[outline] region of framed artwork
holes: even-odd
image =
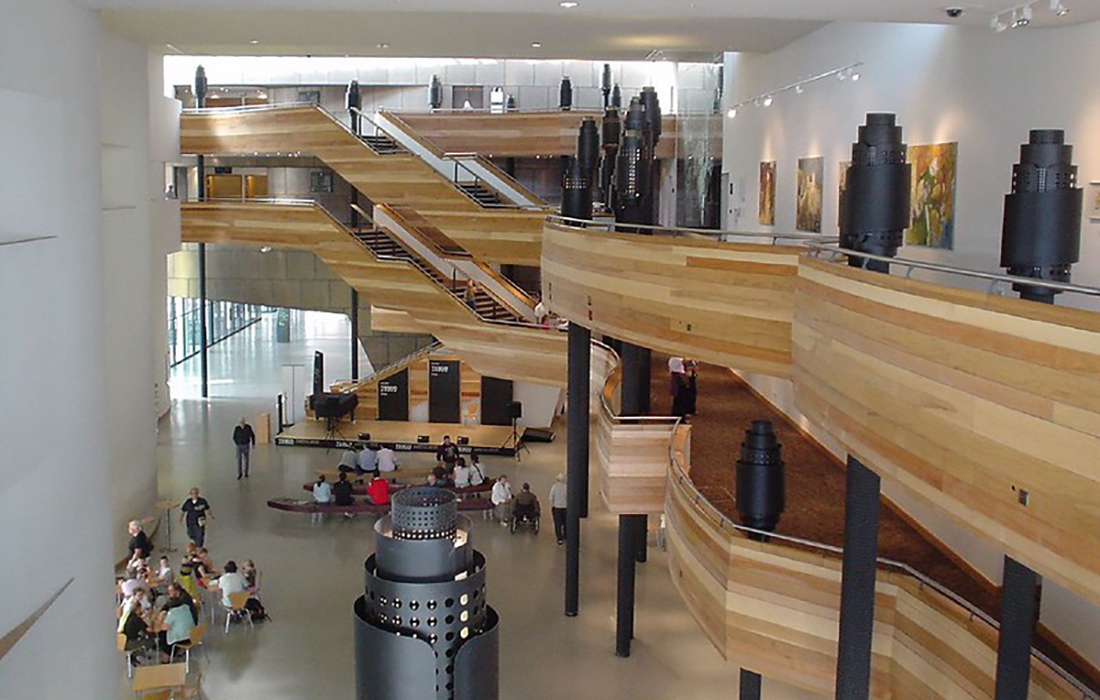
[[[905,244],[953,250],[956,203],[958,143],[953,143],[909,146],[908,151],[908,160],[912,167],[911,224],[905,233]]]
[[[759,166],[759,187],[758,220],[760,225],[775,226],[776,170],[776,161],[762,161]]]
[[[838,205],[837,209],[838,223],[838,229],[842,227],[846,208],[844,204],[847,191],[847,182],[848,170],[852,161],[841,161],[838,165]]]
[[[1089,183],[1086,193],[1086,213],[1091,222],[1100,222],[1100,182],[1093,181]]]
[[[798,158],[797,169],[796,210],[796,229],[800,231],[820,233],[822,228],[823,183],[824,177],[824,157],[819,157]]]
[[[310,194],[316,194],[333,193],[333,176],[331,171],[327,170],[312,170],[310,173]]]

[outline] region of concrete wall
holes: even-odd
[[[207,298],[270,306],[351,314],[351,288],[312,252],[275,249],[265,253],[254,247],[221,245],[207,245]],[[373,367],[379,369],[431,343],[431,336],[374,331],[370,327],[370,302],[364,294],[359,296],[359,337]],[[183,250],[168,257],[168,292],[169,296],[198,297],[197,244],[184,244]]]
[[[730,216],[729,226],[737,230],[794,231],[795,165],[798,157],[825,156],[824,233],[837,235],[837,163],[850,158],[851,143],[867,111],[897,112],[908,144],[959,142],[958,189],[954,251],[905,246],[900,256],[992,271],[997,270],[1004,194],[1010,191],[1012,167],[1032,128],[1064,128],[1074,147],[1080,183],[1100,179],[1100,104],[1091,67],[1100,59],[1100,23],[997,34],[987,29],[937,26],[836,23],[767,56],[732,54],[726,56],[727,102],[733,104],[809,75],[863,60],[859,83],[830,80],[806,87],[803,95],[780,94],[771,107],[742,107],[735,119],[725,118],[723,166],[736,193],[725,209],[741,209],[741,217]],[[1041,619],[1094,664],[1100,663],[1100,610],[1049,581],[1045,584]],[[889,496],[990,579],[1000,583],[1001,552],[973,536],[940,513],[885,485]],[[1081,263],[1074,268],[1074,281],[1100,287],[1100,226],[1086,219],[1082,232]],[[776,227],[757,225],[758,165],[761,160],[777,160]],[[790,382],[747,375],[748,381],[803,427],[814,428],[795,411]],[[1058,302],[1100,308],[1095,302],[1064,294]],[[950,284],[966,284],[956,277]]]
[[[115,619],[111,608],[112,564],[111,474],[107,462],[107,420],[104,410],[104,324],[100,178],[101,156],[99,72],[100,26],[96,13],[64,0],[38,0],[6,13],[0,29],[4,58],[0,63],[0,182],[0,295],[0,383],[5,399],[0,407],[0,533],[1,638],[28,618],[67,582],[71,584],[0,662],[0,696],[6,700],[117,697],[121,667],[114,642]],[[43,236],[48,240],[20,243],[14,241]],[[136,337],[134,341],[146,346],[148,337]]]

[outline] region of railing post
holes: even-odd
[[[842,570],[839,634],[836,688],[836,697],[845,700],[869,700],[877,559],[877,544],[879,523],[880,477],[849,454],[847,462],[845,510],[844,548]]]
[[[1005,555],[1004,562],[1003,584],[1001,590],[1001,621],[999,633],[995,693],[995,700],[1026,700],[1028,696],[1032,639],[1039,612],[1039,591],[1040,579],[1034,570]]]

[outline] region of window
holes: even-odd
[[[333,192],[333,173],[329,170],[310,170],[310,194],[329,194]]]

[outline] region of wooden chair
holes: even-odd
[[[225,633],[228,633],[231,622],[235,619],[242,619],[248,621],[250,627],[255,627],[250,613],[245,607],[250,595],[248,591],[240,591],[229,594],[230,606],[223,605],[226,615]]]
[[[127,647],[127,636],[123,633],[116,633],[116,644],[118,651],[124,654],[126,658],[127,668],[127,678],[133,678],[133,654],[135,650],[129,649]]]
[[[138,697],[146,697],[147,691],[171,691],[168,697],[176,696],[176,691],[180,691],[179,697],[184,697],[183,693],[186,692],[187,669],[185,663],[176,663],[137,667],[132,678],[132,690]]]
[[[204,623],[190,629],[189,640],[178,642],[172,645],[169,662],[174,663],[174,656],[177,650],[183,651],[185,655],[185,665],[188,671],[190,670],[190,657],[191,651],[197,647],[202,647],[203,653],[206,653],[203,640],[208,625]]]

